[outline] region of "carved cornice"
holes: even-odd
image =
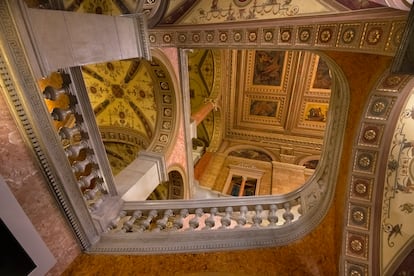
[[[102,138],[103,142],[119,142],[129,144],[135,146],[137,146],[142,149],[146,149],[150,142],[145,136],[138,132],[134,130],[123,127],[107,126],[101,126],[99,128]]]
[[[380,9],[372,11],[361,11],[338,15],[318,16],[317,24],[314,17],[306,17],[281,20],[262,20],[259,25],[256,21],[208,25],[183,25],[149,29],[149,41],[152,47],[208,48],[236,48],[240,49],[253,48],[257,49],[282,48],[280,49],[335,50],[368,53],[393,56],[398,47],[404,29],[407,13],[400,11],[393,11],[389,9]]]

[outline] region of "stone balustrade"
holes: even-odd
[[[97,210],[104,201],[103,197],[108,193],[103,184],[104,180],[101,176],[100,170],[95,157],[92,147],[89,145],[87,131],[82,127],[83,122],[82,115],[78,112],[79,108],[76,106],[78,102],[75,93],[71,93],[70,78],[67,73],[61,73],[61,77],[63,81],[62,87],[58,88],[47,86],[43,91],[44,98],[50,101],[55,102],[59,101],[63,97],[68,97],[68,106],[65,108],[59,107],[58,104],[52,109],[51,114],[53,120],[61,122],[68,121],[70,116],[73,116],[74,124],[70,126],[64,125],[56,129],[56,132],[60,138],[67,157],[71,165],[73,173],[76,179],[83,198],[91,211]],[[80,154],[82,150],[85,154]]]
[[[139,233],[189,231],[198,231],[246,228],[279,228],[299,220],[302,214],[301,202],[300,197],[291,199],[287,198],[264,197],[260,200],[264,204],[255,204],[258,200],[254,198],[244,200],[229,198],[216,200],[180,201],[156,202],[149,204],[142,204],[142,202],[125,202],[122,210],[116,219],[114,219],[117,223],[110,224],[107,230],[107,234],[128,233],[141,232]]]

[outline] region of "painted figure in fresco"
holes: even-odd
[[[270,52],[266,51],[257,51],[256,54],[256,59],[254,80],[254,84],[271,85],[280,85],[281,80],[281,76],[283,64],[283,52],[279,52],[273,51]]]
[[[318,108],[311,108],[308,112],[308,120],[315,121],[323,121],[325,120],[325,116],[324,115],[321,108],[320,107]]]
[[[412,203],[403,203],[405,204],[401,204],[399,207],[401,211],[407,214],[412,213],[414,210],[414,204]]]
[[[330,70],[326,62],[321,59],[319,59],[319,61],[314,81],[313,86],[313,88],[322,89],[330,89],[331,87],[332,81],[331,77]]]
[[[252,115],[263,116],[274,117],[276,114],[277,105],[275,102],[261,101],[253,101],[250,107],[250,114]]]
[[[388,234],[388,244],[391,248],[392,247],[394,246],[394,242],[391,241],[391,238],[394,237],[394,238],[398,235],[402,235],[401,228],[402,230],[402,224],[394,224],[396,225],[392,226],[391,230]]]

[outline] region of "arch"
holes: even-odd
[[[307,162],[311,162],[314,161],[319,162],[320,158],[320,156],[318,155],[310,155],[312,156],[308,156],[300,158],[297,162],[298,165],[303,165],[304,167]]]
[[[278,161],[278,159],[276,155],[270,151],[261,147],[260,147],[253,145],[234,145],[236,146],[232,146],[226,149],[223,153],[225,156],[229,156],[231,153],[231,152],[239,150],[254,150],[262,152],[271,158],[271,161]]]
[[[381,233],[384,229],[382,223],[383,198],[387,171],[389,163],[389,154],[395,128],[403,106],[414,85],[414,80],[412,76],[395,74],[385,71],[370,92],[369,100],[365,104],[363,116],[360,121],[358,133],[355,139],[353,157],[351,161],[352,170],[349,175],[348,190],[349,196],[345,205],[346,212],[344,218],[344,236],[342,244],[341,265],[341,272],[350,274],[361,273],[371,275],[383,275],[381,255]],[[404,250],[397,260],[408,252]],[[392,269],[396,267],[391,264]]]
[[[150,151],[160,153],[165,153],[169,152],[176,141],[180,118],[179,105],[179,100],[178,95],[180,94],[175,92],[179,90],[178,82],[172,66],[168,59],[162,51],[154,49],[152,52],[153,59],[150,63],[153,75],[157,78],[160,91],[160,95],[158,95],[160,106],[157,118],[156,128],[154,138],[149,146],[147,150]]]
[[[181,165],[177,164],[172,164],[168,169],[168,175],[170,179],[170,175],[173,171],[174,173],[175,174],[180,175],[182,183],[182,199],[189,199],[190,197],[190,190],[188,186],[189,184],[187,180],[188,179],[184,170]]]

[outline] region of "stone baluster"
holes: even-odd
[[[123,228],[122,228],[124,232],[133,232],[133,226],[136,220],[142,217],[142,211],[138,210],[136,210],[132,215],[129,220],[124,223]]]
[[[158,214],[157,210],[151,210],[148,215],[146,219],[141,222],[140,226],[140,230],[143,231],[149,230],[150,228],[151,223],[154,218],[158,216]]]
[[[56,101],[60,96],[67,93],[68,92],[66,87],[56,88],[55,88],[51,86],[48,86],[44,89],[43,94],[44,98],[52,101]]]
[[[58,121],[65,121],[70,115],[74,114],[74,111],[70,108],[66,109],[58,108],[54,108],[52,111],[51,115],[53,120]]]
[[[60,139],[61,137],[62,142],[65,142],[64,144],[66,144],[66,142],[64,141],[81,141],[82,139],[81,130],[79,126],[77,125],[76,124],[73,128],[65,127],[60,128],[59,133]]]
[[[92,212],[93,212],[99,209],[99,208],[103,202],[104,201],[103,198],[100,198],[94,201],[90,204],[88,205],[88,209]]]
[[[108,230],[112,230],[118,227],[118,225],[122,218],[124,218],[126,216],[127,212],[123,210],[119,214],[115,219],[111,220],[108,226]]]
[[[253,223],[252,227],[260,227],[261,223],[262,223],[262,219],[261,214],[263,210],[263,207],[260,205],[256,205],[255,210],[255,215],[253,217]]]
[[[292,212],[291,211],[291,204],[289,202],[285,202],[287,203],[284,203],[284,207],[285,211],[283,214],[283,219],[284,217],[285,223],[283,224],[287,224],[291,222],[294,218],[294,216]]]
[[[68,146],[65,150],[66,156],[73,159],[78,158],[80,154],[83,150],[87,150],[89,147],[87,141],[83,140],[79,142],[80,143]]]
[[[154,229],[154,232],[159,232],[167,228],[167,224],[169,219],[173,214],[173,211],[170,209],[169,209],[165,211],[164,214],[163,218],[160,219],[156,221],[157,228]]]
[[[247,206],[241,206],[240,209],[240,214],[238,218],[237,219],[237,228],[242,228],[246,225],[247,221],[247,214],[248,210]]]
[[[231,224],[231,217],[233,212],[233,208],[230,206],[225,209],[225,213],[224,217],[221,218],[221,225],[220,229],[224,229],[228,228]]]
[[[278,221],[278,217],[276,213],[278,209],[278,207],[274,204],[272,204],[271,206],[270,204],[268,217],[269,223],[270,221],[269,227],[274,227],[276,226]]]
[[[85,159],[81,161],[77,161],[73,163],[72,167],[72,171],[76,174],[83,175],[85,175],[86,171],[88,168],[93,166],[92,158],[89,154]]]
[[[101,185],[96,185],[95,187],[91,189],[87,189],[84,193],[84,199],[87,200],[92,200],[90,201],[96,200],[96,198],[98,194],[98,192],[102,191],[102,189]]]
[[[182,209],[180,212],[179,216],[173,223],[173,229],[178,230],[183,228],[183,224],[184,220],[189,214],[189,213],[188,209]]]
[[[102,181],[102,179],[98,179],[99,177],[98,170],[95,168],[93,168],[90,174],[85,176],[81,176],[79,181],[78,182],[79,187],[82,189],[93,189],[96,185],[97,183],[95,182],[100,181]]]
[[[210,209],[210,215],[205,221],[205,228],[204,226],[203,230],[208,230],[212,229],[215,225],[215,217],[218,211],[219,210],[215,207],[214,207]]]
[[[202,215],[203,216],[204,214],[203,209],[199,208],[195,210],[195,214],[194,218],[192,218],[189,222],[189,226],[190,226],[189,230],[194,230],[198,228],[199,226],[199,221]]]

